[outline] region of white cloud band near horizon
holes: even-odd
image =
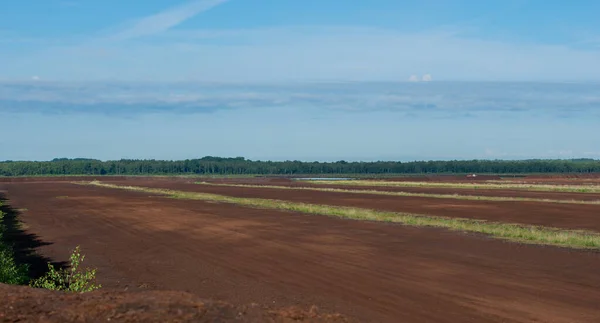
[[[321,116],[331,113],[370,113],[385,111],[408,117],[459,119],[472,118],[545,118],[567,120],[581,119],[600,120],[600,84],[521,83],[467,82],[428,82],[412,83],[408,82],[310,83],[277,83],[267,84],[245,83],[230,84],[208,83],[137,83],[121,82],[113,83],[51,82],[40,80],[24,82],[0,82],[0,110],[22,113],[107,114],[134,115],[145,115],[160,112],[183,114],[206,113],[221,111],[253,111],[259,109],[273,109],[284,113],[292,109],[304,109]]]

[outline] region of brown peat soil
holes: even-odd
[[[35,250],[54,261],[65,261],[73,248],[79,244],[86,257],[85,265],[98,268],[98,280],[104,286],[99,295],[106,295],[106,307],[115,306],[110,300],[128,298],[119,293],[127,289],[139,301],[146,292],[150,300],[164,304],[171,293],[187,293],[185,297],[220,300],[230,303],[230,309],[257,303],[275,310],[296,306],[307,311],[315,305],[321,313],[340,313],[349,319],[368,322],[597,322],[600,318],[600,252],[526,245],[440,229],[418,228],[385,223],[365,222],[288,212],[247,208],[235,205],[173,199],[144,193],[77,185],[67,182],[73,178],[64,180],[3,181],[0,188],[20,217],[26,231],[48,243]],[[599,206],[522,202],[467,201],[253,188],[203,186],[176,179],[112,178],[111,183],[213,193],[225,195],[275,199],[461,217],[468,217],[600,231]],[[42,292],[38,304],[56,299],[67,304],[80,301]],[[311,318],[337,321],[337,317]],[[35,295],[13,300],[36,299]],[[86,308],[70,304],[71,308]]]
[[[125,182],[111,181],[105,181],[113,184],[137,186],[218,194],[227,196],[284,200],[305,203],[355,207],[391,211],[451,217],[480,219],[501,222],[537,225],[570,229],[580,229],[596,231],[600,232],[600,205],[570,204],[562,204],[542,202],[524,202],[477,201],[469,200],[395,196],[302,190],[289,190],[273,188],[241,187],[201,185],[191,182],[138,180]],[[550,198],[542,193],[541,198]]]

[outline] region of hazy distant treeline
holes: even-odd
[[[290,161],[277,162],[248,160],[242,157],[232,158],[209,157],[198,159],[175,161],[151,160],[130,160],[104,161],[89,159],[69,159],[63,158],[50,161],[10,161],[0,162],[0,176],[70,175],[164,175],[191,174],[224,175],[258,174],[269,175],[283,174],[287,175],[300,174],[382,174],[395,173],[399,174],[430,173],[495,173],[499,174],[540,173],[561,173],[568,172],[581,173],[600,172],[600,160],[585,159],[569,160],[534,160],[512,161],[490,160],[450,161],[379,162],[312,162]]]

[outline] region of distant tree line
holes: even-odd
[[[345,161],[329,162],[273,161],[252,161],[242,157],[232,158],[209,157],[177,161],[155,160],[126,160],[104,161],[81,158],[72,159],[62,158],[49,161],[8,161],[0,162],[0,176],[72,175],[182,175],[187,174],[210,175],[237,175],[252,174],[275,175],[314,174],[420,174],[427,173],[436,174],[453,173],[458,174],[475,173],[512,174],[537,173],[585,173],[600,172],[600,160],[586,159],[556,160],[526,160],[514,161],[504,160],[430,161],[397,162],[389,161],[365,162],[349,162]]]

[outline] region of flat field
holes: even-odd
[[[195,183],[209,180],[195,179],[99,178],[101,184],[90,178],[0,179],[0,190],[20,216],[26,231],[44,243],[36,251],[55,261],[67,261],[70,250],[79,244],[86,255],[86,264],[98,268],[98,278],[106,290],[142,289],[188,291],[202,297],[222,300],[237,304],[260,303],[276,308],[294,305],[308,307],[315,305],[325,312],[336,312],[363,322],[597,322],[600,318],[600,254],[597,247],[581,248],[560,247],[500,239],[488,234],[432,227],[419,227],[386,222],[362,221],[281,209],[253,207],[242,201],[275,200],[268,203],[284,203],[289,210],[298,203],[363,209],[457,219],[476,219],[527,226],[533,225],[561,230],[586,230],[591,236],[600,232],[600,204],[556,203],[551,200],[592,201],[600,200],[600,194],[493,188],[391,187],[305,183],[283,179],[242,179],[210,180],[213,185]],[[434,197],[382,195],[371,193],[318,190],[327,187],[349,190],[374,190],[458,196]],[[468,200],[460,195],[478,195],[492,197],[530,197],[540,201]],[[569,185],[580,185],[577,180],[565,179]],[[213,196],[232,198],[224,202]],[[137,190],[121,188],[133,185]]]

